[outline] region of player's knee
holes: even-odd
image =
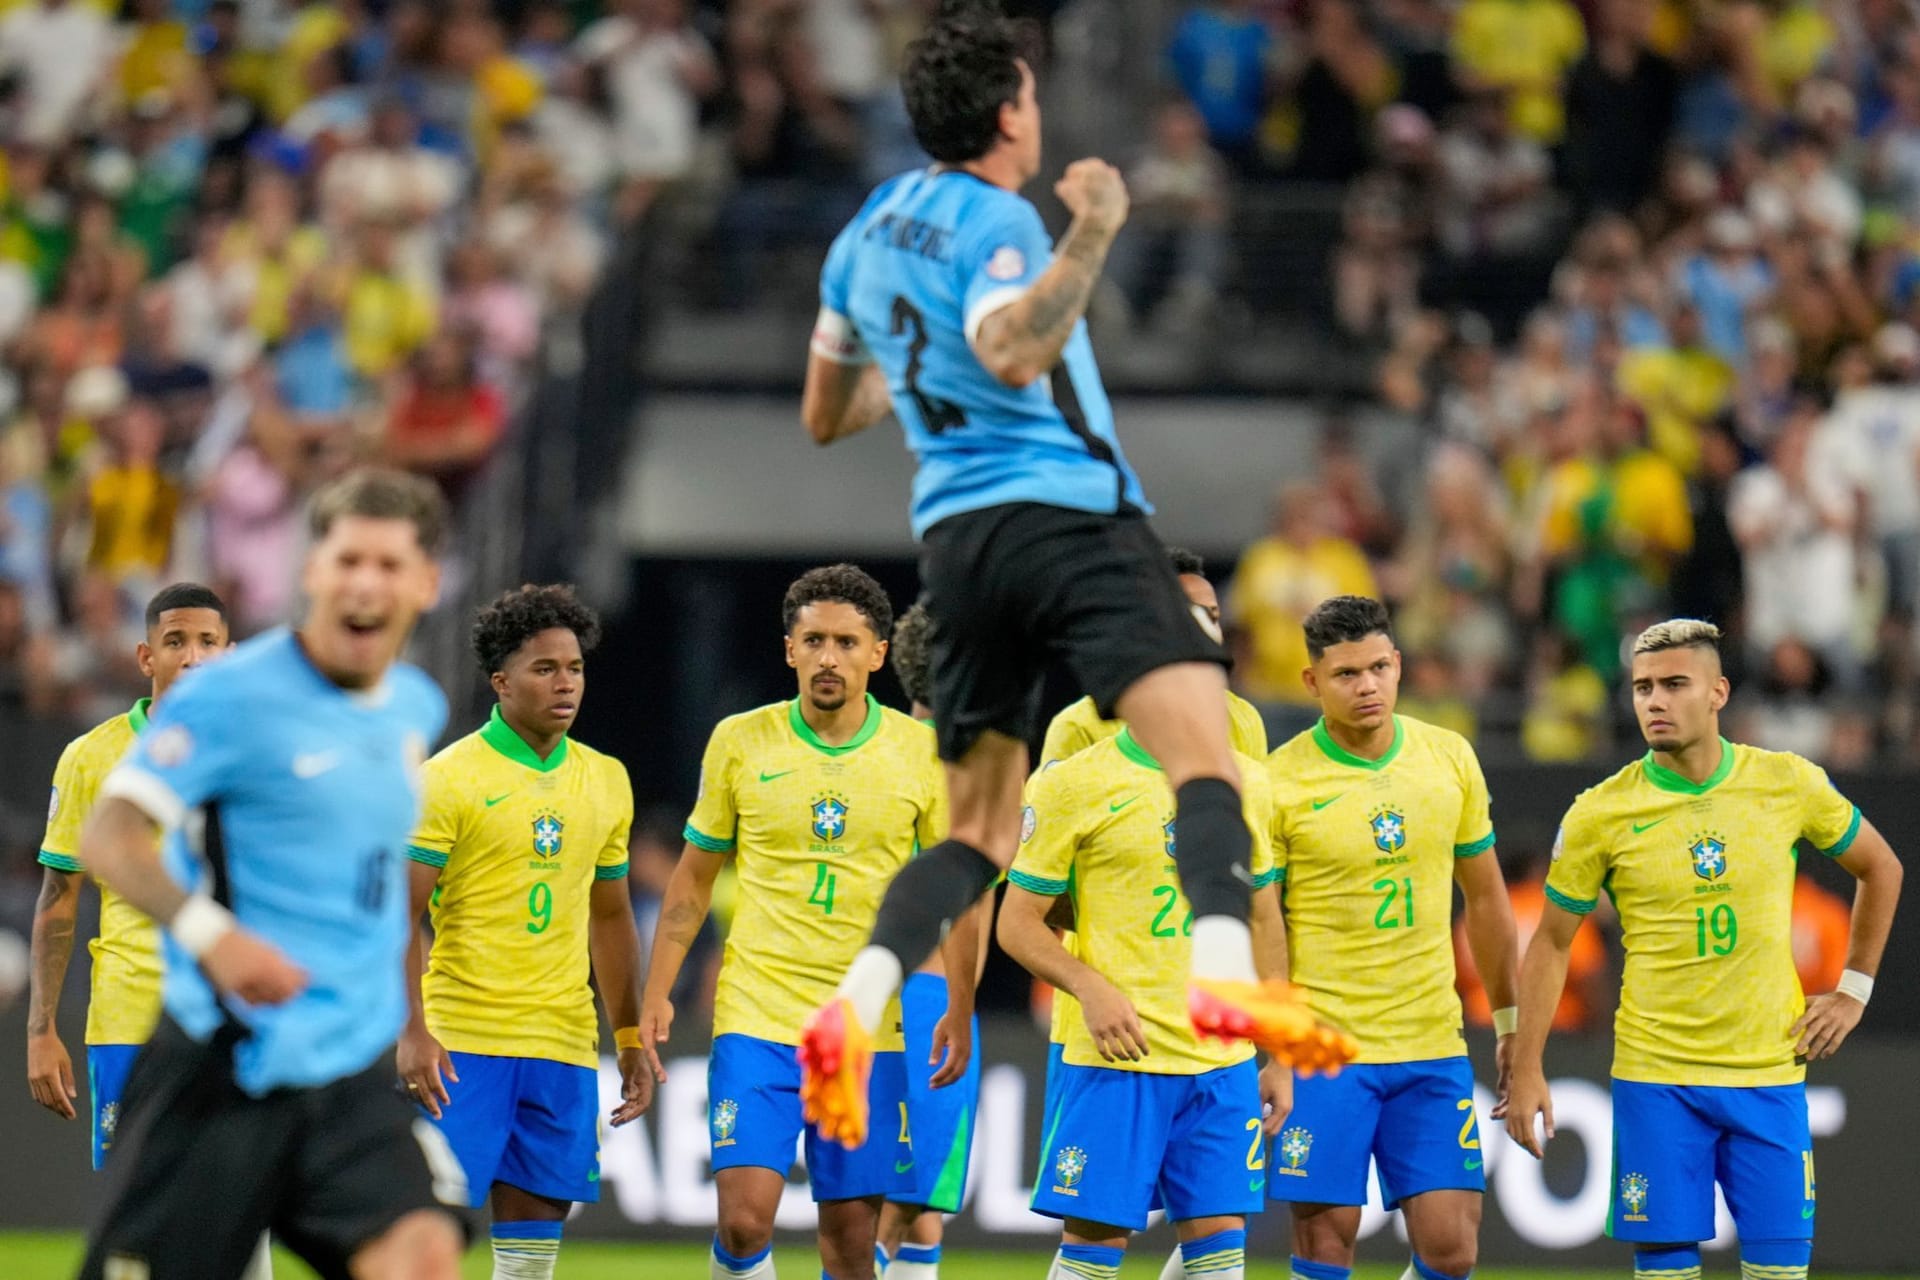
[[[758,1206],[734,1203],[720,1205],[716,1226],[716,1234],[723,1249],[732,1256],[744,1258],[758,1253],[771,1243],[773,1224],[771,1215],[762,1212]]]
[[[1430,1271],[1446,1276],[1459,1277],[1467,1276],[1477,1264],[1477,1239],[1470,1233],[1462,1232],[1436,1242],[1429,1242],[1417,1251],[1418,1256]]]
[[[1354,1261],[1355,1239],[1343,1230],[1334,1213],[1319,1213],[1294,1218],[1294,1250],[1296,1255],[1308,1261],[1343,1267],[1351,1267]]]
[[[458,1280],[462,1239],[459,1227],[449,1215],[435,1210],[421,1210],[406,1215],[354,1257],[349,1267],[354,1280]]]

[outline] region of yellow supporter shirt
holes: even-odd
[[[1798,756],[1722,741],[1722,765],[1698,785],[1656,763],[1651,753],[1578,796],[1562,823],[1546,885],[1548,899],[1577,915],[1590,912],[1605,889],[1619,914],[1626,958],[1615,1028],[1614,1078],[1657,1084],[1754,1087],[1796,1083],[1805,1078],[1788,1031],[1805,1007],[1792,955],[1791,912],[1799,838],[1833,858],[1845,854],[1858,832],[1861,814],[1832,785],[1822,769]]]
[[[1300,676],[1309,661],[1301,622],[1313,609],[1331,597],[1344,594],[1377,596],[1373,573],[1360,549],[1346,538],[1323,537],[1304,550],[1282,539],[1269,537],[1249,545],[1230,585],[1228,612],[1250,634],[1252,658],[1243,675],[1244,686],[1254,698],[1299,704],[1311,701]]]
[[[739,878],[737,910],[727,938],[716,996],[713,1034],[742,1034],[777,1043],[797,1044],[804,1019],[831,998],[848,965],[866,944],[886,887],[907,860],[944,837],[947,828],[945,779],[932,727],[881,705],[869,694],[865,724],[844,746],[828,746],[805,722],[797,700],[777,703],[727,718],[715,727],[703,760],[699,797],[685,829],[686,840],[705,850],[733,855]],[[887,1010],[874,1046],[881,1051],[902,1050],[897,999]]]
[[[1131,999],[1146,1035],[1149,1054],[1139,1062],[1103,1060],[1077,1011],[1067,1024],[1063,1058],[1068,1064],[1172,1075],[1195,1075],[1248,1060],[1253,1054],[1248,1043],[1198,1039],[1186,1011],[1192,910],[1180,887],[1175,858],[1174,796],[1159,765],[1124,731],[1030,777],[1020,847],[1008,877],[1013,886],[1045,896],[1072,893],[1077,923],[1075,954]],[[1267,835],[1271,814],[1271,792],[1257,760],[1242,758],[1243,810],[1254,837],[1251,865],[1256,888],[1273,883],[1273,857]]]
[[[412,860],[441,869],[429,914],[436,936],[422,990],[427,1025],[446,1048],[460,1052],[551,1060],[590,1068],[598,1062],[598,1024],[589,983],[591,891],[595,881],[625,878],[633,803],[628,773],[618,760],[566,738],[543,762],[495,709],[487,726],[451,744],[428,761],[422,772],[423,817],[408,849]]]
[[[158,1019],[162,1002],[163,973],[158,930],[151,918],[102,884],[99,934],[88,944],[92,960],[91,989],[85,1038],[89,1045],[137,1045],[146,1043]],[[94,804],[99,786],[146,726],[150,700],[142,698],[128,712],[111,718],[70,743],[61,754],[54,777],[48,824],[37,861],[57,871],[76,873],[84,870],[76,857],[81,829]]]
[[[421,288],[399,276],[367,271],[355,275],[348,287],[343,311],[342,332],[349,365],[365,378],[378,378],[394,370],[432,335],[436,322],[434,303]]]
[[[1585,51],[1585,29],[1578,10],[1564,0],[1469,0],[1458,10],[1452,40],[1453,56],[1477,80],[1511,90],[1510,118],[1516,130],[1547,146],[1559,141],[1566,127],[1560,80]]]
[[[1464,1052],[1461,1003],[1456,992],[1451,922],[1455,862],[1487,853],[1494,845],[1489,793],[1477,758],[1464,737],[1397,715],[1393,745],[1375,762],[1350,754],[1333,741],[1323,722],[1280,747],[1267,761],[1274,792],[1273,848],[1287,928],[1290,979],[1305,989],[1314,1014],[1356,1036],[1361,1063],[1401,1063],[1459,1056]]]

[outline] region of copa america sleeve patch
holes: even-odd
[[[1019,279],[1026,273],[1027,265],[1024,253],[1015,245],[1007,244],[997,248],[989,258],[984,268],[987,277],[996,281],[1005,282]]]
[[[1037,816],[1035,808],[1030,804],[1023,808],[1020,840],[1022,844],[1028,843],[1034,835],[1037,825]]]
[[[818,313],[810,344],[811,353],[836,363],[851,365],[870,364],[871,356],[849,317],[823,306]]]

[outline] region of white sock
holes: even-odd
[[[263,1231],[253,1256],[242,1274],[241,1280],[272,1280],[271,1234]]]
[[[870,1035],[877,1033],[888,1003],[898,991],[903,981],[902,967],[897,957],[883,948],[869,945],[857,955],[838,988],[837,995],[850,1001],[862,1025]]]
[[[888,1280],[938,1280],[939,1268],[942,1246],[903,1244],[894,1254],[886,1272]]]
[[[1211,915],[1195,919],[1191,937],[1191,970],[1194,977],[1217,980],[1253,982],[1257,980],[1250,929],[1246,921],[1227,916]]]
[[[1177,1242],[1175,1247],[1164,1265],[1160,1274],[1160,1280],[1186,1280],[1186,1273],[1183,1253]]]
[[[537,1256],[505,1251],[496,1243],[494,1248],[492,1280],[552,1280],[558,1253]]]
[[[557,1221],[495,1221],[490,1230],[493,1261],[492,1280],[552,1280],[564,1224]]]
[[[710,1250],[710,1280],[777,1280],[771,1245],[751,1257],[737,1258],[722,1252],[716,1236]]]
[[[1400,1280],[1422,1280],[1416,1269],[1410,1261],[1408,1266],[1399,1279]]]

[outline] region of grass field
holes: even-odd
[[[557,1280],[702,1280],[708,1276],[706,1249],[682,1245],[613,1245],[582,1242],[565,1245],[556,1272]],[[81,1240],[75,1235],[0,1233],[0,1275],[7,1280],[70,1280],[81,1257]],[[955,1253],[942,1260],[942,1280],[1039,1280],[1045,1273],[1049,1256],[1040,1249],[1007,1253]],[[1476,1280],[1616,1280],[1629,1272],[1626,1266],[1612,1270],[1486,1268],[1475,1272]],[[1155,1249],[1143,1249],[1122,1272],[1130,1280],[1151,1280],[1165,1258]],[[818,1273],[798,1246],[782,1250],[786,1276],[809,1280]],[[469,1252],[464,1272],[468,1280],[487,1280],[491,1262],[484,1246]],[[276,1280],[310,1280],[311,1272],[284,1253],[276,1261]],[[1255,1262],[1248,1267],[1248,1280],[1283,1280],[1288,1271],[1282,1263]],[[1363,1266],[1355,1271],[1355,1280],[1396,1280],[1401,1267]],[[1737,1276],[1738,1266],[1729,1258],[1707,1269]],[[1857,1276],[1851,1280],[1899,1280],[1895,1277]]]

